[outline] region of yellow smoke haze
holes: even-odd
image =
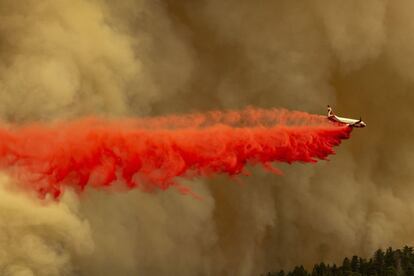
[[[365,130],[355,132],[331,160],[320,164],[283,166],[284,176],[269,175],[259,170],[238,185],[223,176],[186,183],[205,199],[198,201],[171,191],[149,195],[138,191],[114,193],[89,189],[80,197],[68,191],[59,203],[39,200],[13,188],[13,180],[0,175],[0,275],[254,275],[299,264],[309,266],[319,261],[332,262],[354,254],[368,256],[378,247],[409,245],[414,243],[414,146],[413,142],[414,60],[414,2],[407,0],[389,1],[385,0],[247,1],[126,0],[122,1],[94,0],[0,1],[0,120],[8,122],[49,121],[97,114],[108,117],[154,115],[244,107],[250,105],[266,108],[281,107],[323,114],[327,103],[333,105],[339,113],[351,117],[362,117],[369,124]]]

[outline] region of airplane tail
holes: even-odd
[[[334,113],[331,107],[329,106],[331,105],[327,105],[328,112],[327,116],[330,117],[334,116]]]

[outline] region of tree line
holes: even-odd
[[[413,247],[406,246],[401,249],[394,250],[390,247],[384,251],[379,249],[375,252],[371,258],[367,259],[356,256],[351,258],[345,257],[341,264],[326,264],[322,262],[313,266],[313,269],[309,270],[306,269],[302,266],[297,266],[291,271],[270,272],[264,275],[269,276],[346,276],[350,275],[355,276],[392,276],[396,275],[403,276],[414,276],[414,252]]]

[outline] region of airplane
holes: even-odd
[[[332,121],[340,123],[346,124],[350,127],[362,128],[366,127],[366,123],[362,121],[361,117],[359,120],[355,119],[345,118],[335,115],[331,107],[329,105],[327,106],[328,110],[327,118]]]

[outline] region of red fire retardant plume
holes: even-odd
[[[147,191],[157,189],[165,190],[172,186],[178,187],[183,192],[190,192],[173,180],[177,177],[190,177],[220,174],[236,175],[242,173],[247,164],[259,164],[271,169],[271,162],[315,162],[334,153],[333,147],[339,145],[342,139],[348,138],[352,129],[346,126],[330,122],[325,116],[313,115],[301,112],[291,112],[284,110],[264,110],[251,108],[238,112],[213,112],[180,116],[172,116],[142,119],[109,120],[90,118],[64,122],[24,124],[19,126],[3,125],[0,129],[0,167],[43,196],[50,194],[58,198],[65,186],[73,186],[79,192],[89,185],[99,188],[121,183],[130,188],[136,187]]]

